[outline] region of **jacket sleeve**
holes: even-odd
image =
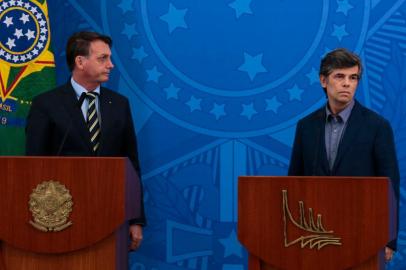
[[[302,129],[302,125],[301,121],[299,121],[296,127],[294,142],[291,154],[290,162],[288,171],[288,175],[291,176],[300,176],[304,174],[304,164],[302,148]]]
[[[378,128],[374,143],[374,159],[376,175],[379,176],[384,176],[389,178],[392,184],[393,189],[396,197],[397,213],[399,212],[400,186],[400,175],[397,158],[395,146],[394,137],[392,129],[388,121],[382,118],[382,121]],[[394,250],[397,250],[397,243],[396,238],[387,244],[388,247]],[[397,228],[399,228],[399,216],[398,213],[396,219]]]
[[[44,105],[40,99],[34,99],[27,118],[26,126],[25,130],[26,136],[25,146],[26,150],[26,155],[33,156],[43,156],[51,154],[50,144],[50,137],[52,126],[50,119]]]
[[[132,224],[139,224],[145,226],[146,224],[146,220],[144,208],[143,195],[143,188],[141,176],[141,172],[139,163],[137,141],[132,118],[130,107],[128,100],[126,102],[126,118],[124,139],[123,148],[123,152],[130,160],[139,178],[141,194],[140,202],[141,206],[141,214],[139,218],[134,219],[129,221],[130,225]]]

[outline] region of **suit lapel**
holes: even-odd
[[[83,116],[82,110],[80,109],[77,97],[75,92],[69,81],[65,87],[62,91],[63,98],[63,102],[64,106],[70,115],[72,122],[72,128],[82,137],[82,141],[86,146],[91,153],[91,146],[89,138],[89,134],[86,122]]]
[[[345,130],[344,131],[343,137],[340,143],[335,161],[333,167],[333,174],[335,173],[339,165],[342,160],[344,155],[348,152],[349,147],[356,141],[356,138],[359,133],[360,126],[363,122],[362,120],[361,105],[355,100],[355,104],[350,116]]]

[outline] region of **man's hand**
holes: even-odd
[[[390,248],[386,246],[385,249],[385,261],[388,262],[392,260],[394,254],[394,250],[393,250]]]
[[[141,244],[143,237],[142,226],[137,224],[132,224],[134,225],[130,225],[129,229],[129,233],[131,241],[130,246],[130,250],[134,250],[138,249]]]

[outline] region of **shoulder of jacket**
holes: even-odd
[[[124,102],[128,102],[128,98],[121,94],[117,92],[105,87],[100,87],[101,95],[114,99]]]
[[[356,106],[358,106],[358,109],[366,121],[370,121],[380,123],[385,123],[385,124],[389,123],[389,121],[381,115],[371,109],[368,108],[357,102]]]

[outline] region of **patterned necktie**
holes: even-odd
[[[97,113],[96,104],[96,99],[97,93],[89,92],[87,92],[86,95],[88,101],[87,122],[91,142],[93,151],[95,154],[97,151],[99,146],[100,132],[100,126]]]

